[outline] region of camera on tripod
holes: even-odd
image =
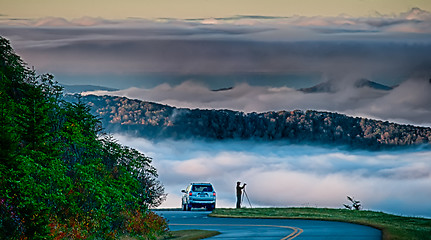
[[[250,206],[250,208],[253,208],[247,193],[246,190],[245,186],[248,184],[244,183],[243,186],[243,192],[241,200],[241,203],[243,203],[244,197],[245,196]]]

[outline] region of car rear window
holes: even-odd
[[[197,192],[212,192],[213,190],[212,186],[210,185],[193,185],[192,190],[192,191]]]

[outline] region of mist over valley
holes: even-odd
[[[254,206],[275,207],[298,206],[343,208],[343,204],[347,203],[346,196],[353,196],[363,204],[364,209],[389,212],[402,215],[431,217],[431,210],[427,200],[431,195],[427,189],[431,180],[431,151],[429,150],[430,128],[398,124],[362,118],[356,118],[336,113],[298,110],[247,114],[228,110],[181,109],[165,105],[120,97],[87,95],[80,97],[80,101],[88,102],[96,115],[100,116],[105,127],[122,144],[133,147],[153,158],[168,196],[166,201],[159,207],[166,208],[176,208],[180,207],[181,191],[190,182],[212,182],[217,192],[217,207],[235,207],[235,181],[247,182],[247,192]],[[296,135],[282,137],[282,129],[296,130]],[[247,126],[262,134],[245,136]],[[351,131],[355,131],[358,136],[351,137]]]
[[[431,151],[416,149],[397,151],[387,151],[341,150],[335,147],[331,148],[314,145],[306,145],[286,144],[282,142],[273,142],[241,141],[235,140],[211,142],[196,140],[165,140],[153,141],[143,138],[132,137],[120,134],[113,135],[122,143],[137,149],[152,157],[159,173],[159,178],[164,183],[168,199],[159,207],[164,208],[179,208],[181,204],[181,191],[189,182],[211,182],[217,192],[217,207],[233,208],[235,204],[235,185],[237,181],[247,182],[247,192],[253,207],[302,207],[320,207],[343,208],[343,204],[349,203],[345,196],[351,196],[360,201],[364,209],[387,212],[402,215],[431,217],[431,210],[428,200],[431,196],[429,189],[431,178]],[[250,207],[246,201],[245,206]]]
[[[207,211],[178,212],[201,206],[192,202],[182,203],[182,197],[205,196],[208,185],[189,191],[183,191],[191,183],[211,183],[215,192],[207,195],[216,200],[216,212],[248,214],[255,211],[236,210],[237,181],[246,184],[242,208],[254,208],[259,216],[295,218],[299,216],[325,216],[329,220],[368,225],[379,237],[402,239],[429,239],[431,224],[431,0],[398,1],[330,0],[325,1],[267,0],[170,1],[100,1],[2,0],[0,11],[0,239],[157,239],[177,237],[176,226],[196,229],[189,217],[200,219],[214,208],[213,202],[207,202]],[[269,237],[293,231],[287,238],[329,235],[330,239],[342,236],[325,228],[290,226],[294,222],[283,221],[262,234]],[[173,222],[158,211],[167,208],[184,217]],[[220,230],[221,237],[238,236],[234,225],[230,234]],[[291,207],[306,207],[297,212]],[[245,238],[254,235],[245,231]]]
[[[341,11],[338,4],[323,4],[336,7],[338,13],[326,15],[318,10],[308,15],[301,15],[301,11],[269,13],[260,9],[253,15],[243,11],[245,5],[233,11],[203,16],[183,16],[164,14],[150,18],[137,14],[115,19],[98,15],[73,18],[50,16],[35,18],[13,17],[0,12],[0,32],[29,66],[39,73],[52,73],[67,93],[82,93],[81,101],[90,105],[93,114],[99,117],[105,130],[123,144],[135,148],[152,158],[169,198],[160,207],[180,207],[180,191],[191,181],[211,181],[217,191],[218,207],[234,207],[236,181],[247,182],[247,191],[254,206],[310,206],[342,208],[348,195],[360,200],[365,209],[408,215],[431,217],[430,199],[431,195],[431,103],[431,13],[427,4],[410,3],[396,10],[387,10],[393,5],[404,3],[399,1],[379,9],[374,4],[367,13],[348,15]],[[311,11],[319,1],[305,7]],[[268,4],[277,10],[290,9]],[[74,101],[79,99],[66,95]]]
[[[196,139],[213,141],[222,140],[243,140],[274,141],[281,140],[292,143],[326,145],[340,146],[354,149],[377,150],[415,146],[428,146],[431,141],[431,128],[399,124],[358,117],[352,117],[336,113],[310,110],[304,111],[300,110],[274,111],[258,113],[254,112],[248,113],[230,110],[198,109],[178,108],[151,102],[112,96],[76,95],[68,95],[67,99],[71,101],[79,101],[87,103],[91,106],[94,113],[100,117],[105,129],[109,132],[126,134],[155,140],[164,139],[180,140],[185,139]]]

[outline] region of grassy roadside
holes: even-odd
[[[200,230],[181,230],[177,231],[173,231],[171,232],[172,236],[165,239],[180,240],[197,240],[211,237],[219,234],[221,233],[216,231]]]
[[[431,219],[409,217],[405,217],[388,214],[382,212],[366,211],[355,211],[344,209],[309,208],[308,208],[255,208],[251,209],[215,209],[209,216],[216,217],[269,218],[307,219],[314,220],[339,221],[365,225],[377,228],[381,230],[383,235],[383,240],[422,240],[431,239]]]
[[[217,231],[200,230],[196,230],[192,229],[193,230],[187,230],[171,231],[168,236],[160,237],[156,239],[159,240],[196,240],[203,239],[215,236],[221,233]],[[127,236],[123,236],[118,239],[123,240],[137,240],[137,238],[135,237]]]

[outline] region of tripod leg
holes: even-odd
[[[247,194],[244,188],[244,193],[247,199],[251,209],[252,208],[253,208]]]

